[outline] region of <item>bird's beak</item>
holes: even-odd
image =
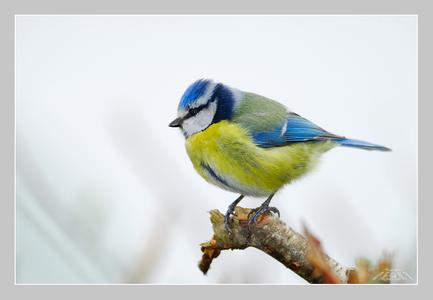
[[[169,124],[169,127],[180,127],[182,123],[182,119],[179,117],[178,117]]]

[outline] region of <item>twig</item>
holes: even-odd
[[[325,254],[321,252],[320,257],[322,265],[323,269],[318,268],[312,258],[317,258],[318,252],[322,248],[315,248],[311,246],[309,240],[304,237],[285,224],[278,218],[271,214],[266,214],[259,218],[256,226],[248,229],[248,216],[251,210],[246,208],[236,207],[235,215],[232,219],[231,228],[231,235],[226,231],[224,225],[224,215],[217,210],[210,211],[210,217],[214,232],[213,238],[209,241],[201,244],[203,255],[199,265],[200,270],[205,274],[207,273],[213,260],[220,254],[222,250],[232,249],[244,249],[248,247],[254,247],[266,253],[274,258],[303,278],[310,283],[347,283],[350,270]],[[324,261],[327,267],[323,266]]]

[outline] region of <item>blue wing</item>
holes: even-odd
[[[345,138],[345,137],[330,133],[316,125],[310,121],[294,113],[289,113],[289,115],[286,122],[272,130],[253,132],[252,135],[254,141],[259,147],[268,148],[288,145],[292,143],[322,141],[331,140],[337,143],[341,146],[350,147],[368,150],[391,151],[389,148],[379,145],[359,140]]]
[[[265,148],[283,146],[287,145],[291,143],[312,141],[339,140],[343,140],[344,137],[335,135],[326,131],[308,120],[294,113],[289,113],[287,121],[271,130],[265,131],[253,132],[252,136],[256,144]]]

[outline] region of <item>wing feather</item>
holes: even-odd
[[[343,139],[343,136],[338,136],[328,132],[310,121],[293,112],[289,112],[285,106],[273,100],[251,93],[246,93],[240,104],[240,106],[234,116],[233,121],[237,123],[249,131],[254,141],[258,146],[266,148],[284,146],[293,143],[314,141],[337,140]]]

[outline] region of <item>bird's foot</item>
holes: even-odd
[[[224,223],[226,231],[230,234],[231,234],[230,221],[230,216],[233,215],[234,215],[235,208],[238,203],[242,200],[244,196],[242,195],[240,195],[234,202],[230,204],[226,213],[224,216]]]
[[[230,216],[233,214],[234,210],[229,207],[229,208],[224,216],[224,223],[226,231],[230,234],[231,233],[230,222]]]
[[[257,224],[259,217],[266,213],[271,212],[277,214],[279,218],[280,217],[280,213],[278,209],[275,207],[271,207],[267,205],[262,205],[259,207],[254,209],[253,208],[249,214],[249,216],[252,215],[251,219],[250,217],[249,219],[248,226],[250,229]]]

